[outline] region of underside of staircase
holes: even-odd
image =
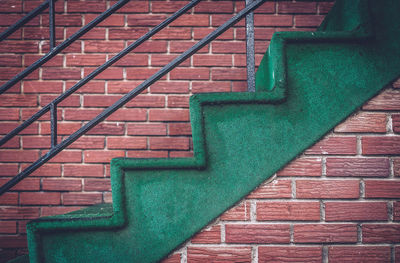
[[[309,147],[380,91],[387,84],[397,78],[400,72],[400,22],[398,18],[400,11],[400,0],[338,0],[317,32],[281,32],[275,34],[256,74],[256,93],[218,93],[193,95],[190,102],[190,114],[192,126],[194,158],[150,159],[116,158],[111,161],[111,176],[113,204],[103,204],[63,215],[41,218],[27,224],[29,256],[18,258],[15,262],[157,262],[166,257],[175,249],[236,203]]]

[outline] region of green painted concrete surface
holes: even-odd
[[[400,1],[394,0],[339,0],[317,32],[282,32],[275,34],[257,73],[257,93],[223,93],[199,94],[191,97],[190,105],[194,150],[194,158],[156,159],[113,159],[111,163],[111,175],[113,198],[113,205],[100,205],[65,215],[43,218],[28,223],[29,262],[155,262],[159,261],[217,217],[236,203],[328,132],[400,74],[400,22],[398,18],[400,11]],[[18,262],[27,262],[26,257]]]

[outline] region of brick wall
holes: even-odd
[[[389,261],[399,249],[395,249],[394,244],[399,243],[400,226],[395,223],[399,219],[400,207],[396,201],[399,197],[400,181],[396,182],[400,167],[400,137],[396,136],[400,130],[400,89],[389,89],[367,104],[360,113],[336,128],[334,132],[278,173],[277,179],[262,186],[173,255],[169,262],[208,262],[214,260],[253,262],[295,260],[341,262],[356,256],[376,262]],[[181,157],[192,156],[191,135],[187,102],[192,93],[246,91],[245,52],[245,34],[243,21],[173,71],[143,94],[139,96],[37,171],[0,198],[0,262],[26,252],[25,223],[36,217],[68,212],[92,204],[111,201],[109,174],[109,163],[112,157]],[[123,8],[20,83],[0,97],[0,134],[5,134],[54,98],[187,2],[183,1],[155,1],[133,0]],[[60,105],[58,131],[60,140],[66,137],[187,48],[210,32],[244,6],[244,1],[205,1],[186,14],[87,85]],[[297,2],[267,3],[259,8],[255,16],[256,60],[258,65],[274,31],[314,30],[331,7],[330,3]],[[44,13],[0,44],[0,84],[4,82],[37,59],[49,49],[47,28],[48,16]],[[48,113],[0,149],[0,185],[48,150],[50,143],[50,124]],[[58,0],[56,6],[57,40],[62,41],[116,1],[94,1]],[[4,28],[38,5],[40,1],[2,0],[0,4],[0,30]]]

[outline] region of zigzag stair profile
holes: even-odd
[[[191,97],[190,108],[193,136],[194,158],[156,159],[137,159],[123,158],[113,159],[111,163],[111,173],[113,204],[105,204],[64,215],[37,219],[28,224],[29,262],[154,262],[159,261],[254,189],[315,142],[398,76],[400,72],[400,22],[398,18],[400,11],[400,0],[338,0],[317,32],[283,32],[275,34],[257,73],[257,93],[226,93],[200,94]],[[28,258],[20,258],[19,262],[27,262]]]

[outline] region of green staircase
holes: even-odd
[[[190,108],[193,136],[194,158],[156,159],[113,159],[111,163],[111,177],[113,197],[113,204],[104,204],[64,215],[42,218],[32,221],[27,225],[30,262],[158,262],[225,211],[314,143],[400,74],[400,0],[338,0],[317,32],[298,32],[276,33],[257,73],[257,93],[226,93],[200,94],[191,97]],[[26,257],[17,259],[16,262],[29,262]]]

